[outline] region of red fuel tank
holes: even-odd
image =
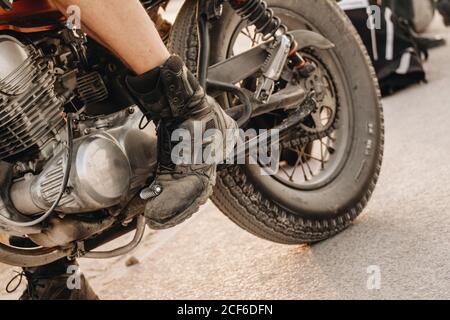
[[[50,30],[52,29],[64,18],[60,12],[47,0],[17,0],[13,2],[13,8],[8,11],[0,8],[0,30],[12,30],[20,32],[34,32]]]

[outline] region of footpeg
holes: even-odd
[[[157,197],[161,194],[163,190],[162,186],[159,185],[154,182],[151,185],[146,188],[143,189],[140,194],[140,198],[143,200],[149,200]]]

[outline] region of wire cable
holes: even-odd
[[[72,113],[67,113],[66,125],[67,135],[67,147],[66,161],[62,183],[58,196],[49,210],[40,217],[34,220],[26,222],[19,222],[8,218],[0,214],[0,221],[14,227],[24,228],[31,227],[41,223],[47,219],[55,210],[58,206],[65,193],[69,180],[70,176],[73,153],[73,138],[72,117]]]

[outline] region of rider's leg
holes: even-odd
[[[70,5],[77,5],[80,9],[82,22],[95,37],[120,57],[137,75],[128,77],[127,82],[129,89],[136,98],[146,115],[158,121],[158,158],[159,166],[155,182],[162,193],[148,202],[145,212],[149,225],[155,228],[165,228],[173,226],[185,220],[198,210],[199,206],[205,203],[211,194],[216,175],[216,165],[202,163],[175,165],[172,156],[173,145],[171,141],[171,135],[177,129],[183,129],[193,137],[202,136],[206,129],[217,129],[223,132],[222,138],[227,138],[226,129],[238,129],[236,124],[213,99],[207,98],[203,89],[179,57],[170,56],[155,26],[138,0],[125,1],[121,0],[53,0],[62,12],[66,12],[65,8]],[[200,142],[202,146],[211,150],[217,149],[210,145],[216,141],[210,140]],[[144,198],[154,192],[143,192]],[[226,145],[221,141],[217,141],[224,149]],[[199,127],[201,131],[194,134],[194,129]],[[231,139],[227,142],[233,143],[235,139]],[[217,162],[223,160],[216,158]]]
[[[89,284],[84,275],[78,271],[79,265],[74,261],[70,261],[64,258],[48,265],[36,268],[24,268],[23,272],[27,280],[27,288],[19,300],[98,300],[99,298],[95,293]]]
[[[138,0],[130,0],[126,1],[120,0],[54,0],[55,5],[64,13],[66,13],[65,8],[71,5],[77,5],[80,9],[82,23],[86,26],[89,33],[101,42],[105,44],[125,62],[136,74],[140,75],[165,63],[168,59],[170,55],[160,36],[154,24]]]

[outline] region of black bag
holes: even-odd
[[[375,1],[370,2],[366,0],[356,1],[353,0],[349,1],[344,0],[339,2],[354,24],[368,50],[374,65],[383,95],[388,95],[414,84],[426,81],[425,72],[422,63],[421,56],[423,52],[427,56],[426,51],[420,48],[412,32],[409,24],[407,20],[396,16],[391,9],[387,5],[370,7],[371,4],[375,5]],[[400,8],[407,11],[409,8]]]
[[[438,0],[437,4],[437,8],[440,14],[443,16],[445,25],[448,26],[450,26],[450,0]]]

